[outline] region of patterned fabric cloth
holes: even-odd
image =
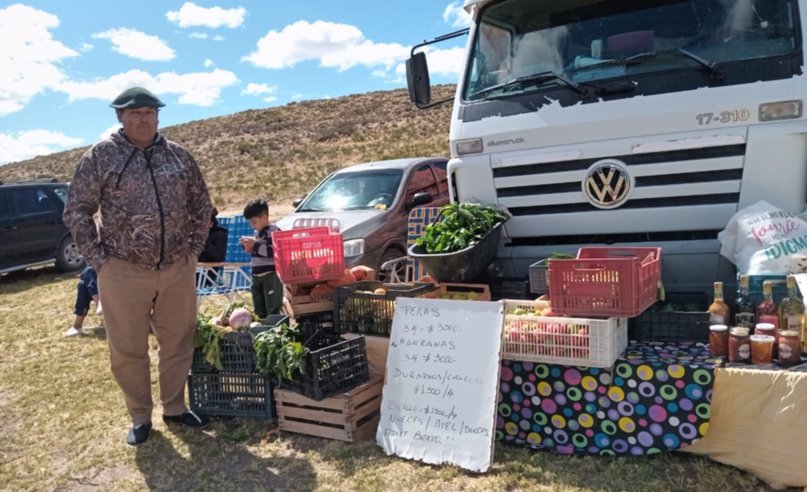
[[[190,255],[196,258],[202,250],[207,236],[212,207],[203,177],[194,159],[186,149],[158,134],[153,145],[145,149],[140,149],[127,142],[122,129],[105,140],[91,147],[80,159],[68,192],[68,199],[64,212],[64,219],[82,254],[97,270],[110,254],[147,269],[156,270],[166,267]],[[100,210],[101,222],[97,227],[93,217]]]
[[[692,342],[632,342],[613,367],[608,369],[573,367],[506,360],[502,361],[497,422],[497,439],[531,448],[551,450],[564,454],[618,455],[647,455],[686,447],[706,435],[710,415],[714,367],[718,359],[713,359],[704,344]]]

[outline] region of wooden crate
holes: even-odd
[[[305,292],[300,286],[293,285],[291,286],[284,286],[285,307],[288,315],[293,318],[304,315],[315,314],[323,312],[332,311],[334,306],[333,295],[329,298],[317,297],[313,297]]]
[[[418,297],[427,298],[465,300],[469,300],[490,301],[491,296],[489,285],[483,284],[455,283],[444,283],[436,284],[436,289]]]
[[[275,389],[275,396],[279,429],[285,431],[350,442],[374,437],[379,422],[383,383],[383,378],[375,375],[370,381],[342,394],[316,401],[289,390]]]

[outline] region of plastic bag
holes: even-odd
[[[717,235],[721,245],[720,254],[734,263],[740,272],[751,275],[762,274],[783,274],[790,271],[791,256],[802,256],[807,254],[807,222],[794,214],[776,207],[765,201],[760,201],[737,212],[730,220],[726,228]]]

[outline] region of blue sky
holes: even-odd
[[[405,87],[403,64],[412,45],[468,25],[461,0],[327,0],[161,1],[33,0],[19,3],[0,2],[0,165],[95,143],[119,126],[108,103],[127,86],[142,85],[157,93],[167,105],[160,114],[160,125],[166,126],[253,109],[284,105],[293,102]],[[462,60],[463,37],[455,43],[442,43],[428,55],[433,83],[456,83]]]

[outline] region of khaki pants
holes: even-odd
[[[127,408],[134,425],[151,421],[152,407],[148,330],[152,327],[159,346],[159,391],[164,415],[178,415],[185,411],[185,387],[192,360],[196,313],[196,305],[194,277],[196,260],[189,257],[162,270],[156,271],[148,270],[111,256],[103,265],[98,273],[99,291],[107,334],[112,373],[124,394]]]

